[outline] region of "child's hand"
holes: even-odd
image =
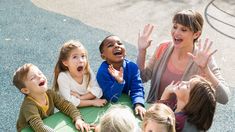
[[[90,125],[86,123],[80,119],[77,119],[75,123],[75,127],[79,130],[82,130],[80,131],[84,132],[84,130],[87,132],[90,130]]]
[[[99,107],[104,106],[107,102],[107,100],[105,99],[95,99],[93,103],[93,106],[95,106]]]
[[[121,66],[120,71],[117,70],[113,68],[113,65],[109,65],[109,66],[108,70],[111,75],[115,78],[118,83],[122,83],[123,81],[123,69]]]
[[[75,97],[80,99],[80,96],[78,92],[71,90],[70,93],[70,95],[75,96]]]
[[[170,95],[170,94],[174,93],[175,88],[177,88],[177,85],[181,82],[178,82],[174,84],[174,81],[172,81],[171,84],[168,85],[165,89],[161,97],[161,100],[165,100],[169,99]]]
[[[135,110],[135,114],[138,115],[140,115],[141,119],[142,121],[145,114],[146,110],[142,105],[138,104],[136,104]]]

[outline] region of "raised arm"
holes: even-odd
[[[145,68],[145,63],[146,51],[147,49],[150,45],[152,41],[151,36],[154,26],[150,24],[146,24],[148,25],[145,25],[144,30],[142,34],[140,33],[139,32],[138,39],[138,51],[137,64],[141,71],[142,70]]]
[[[211,52],[211,47],[213,42],[208,39],[206,39],[204,44],[202,46],[201,41],[202,40],[199,40],[198,47],[199,48],[197,53],[194,55],[190,53],[188,53],[192,58],[197,65],[198,65],[202,72],[205,77],[211,82],[214,87],[216,91],[216,95],[217,101],[218,102],[222,104],[226,104],[228,101],[228,100],[230,93],[229,87],[227,85],[220,72],[220,70],[217,66],[212,56],[218,50],[212,50]]]

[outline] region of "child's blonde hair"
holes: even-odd
[[[63,63],[63,61],[66,61],[69,57],[71,53],[71,51],[78,48],[82,48],[85,51],[87,62],[85,69],[85,74],[87,74],[88,75],[87,88],[89,84],[91,79],[91,75],[90,66],[88,60],[88,55],[87,51],[83,45],[78,41],[72,40],[69,41],[64,43],[62,47],[61,48],[60,52],[59,57],[54,70],[54,74],[53,89],[56,91],[60,90],[59,89],[57,80],[58,78],[59,73],[64,71],[68,71],[67,65],[66,67]]]
[[[28,73],[31,67],[36,66],[30,63],[27,63],[17,69],[14,73],[13,78],[13,85],[14,85],[21,91],[22,88],[26,87],[24,81],[26,80],[27,76]]]
[[[124,105],[112,105],[100,119],[100,122],[98,126],[99,128],[99,132],[135,132],[139,130],[138,124],[137,121],[134,116],[132,110],[128,107]]]
[[[164,104],[160,103],[155,103],[157,104],[153,104],[146,112],[143,120],[143,128],[142,126],[143,130],[144,130],[149,122],[150,121],[155,121],[156,123],[164,125],[167,131],[170,132],[175,132],[175,115],[173,111],[172,111],[170,107],[169,107]]]

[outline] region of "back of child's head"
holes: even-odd
[[[53,89],[56,91],[58,91],[58,85],[57,81],[59,73],[62,72],[68,71],[67,65],[66,67],[63,63],[63,61],[65,61],[70,57],[71,53],[74,49],[80,48],[85,51],[86,57],[87,59],[88,60],[88,53],[87,51],[81,42],[73,40],[71,40],[69,41],[64,43],[60,50],[60,51],[59,55],[58,60],[54,69],[54,74]],[[90,66],[88,62],[87,60],[87,62],[85,69],[85,74],[88,74],[88,80],[90,80]]]
[[[138,124],[137,121],[134,116],[132,111],[129,107],[122,105],[112,105],[104,114],[100,119],[99,126],[98,124],[99,130],[97,131],[102,132],[135,132],[139,130]]]
[[[15,72],[13,76],[13,83],[21,92],[21,89],[26,87],[25,85],[25,81],[27,77],[29,71],[31,67],[36,66],[30,63],[27,63],[17,69]]]
[[[109,37],[114,36],[116,35],[108,35],[108,36],[104,38],[99,47],[99,50],[102,55],[103,52],[103,48],[104,44]]]
[[[203,18],[200,13],[197,12],[192,10],[182,10],[184,11],[177,12],[174,16],[172,21],[174,22],[172,23],[177,23],[187,27],[193,32],[195,33],[199,31],[202,31],[203,26],[203,22],[204,22]],[[199,38],[197,38],[193,41],[195,41]]]
[[[199,80],[190,91],[189,99],[187,104],[184,108],[184,110],[186,113],[187,114],[189,123],[191,123],[195,125],[199,130],[207,130],[211,127],[215,111],[216,106],[216,102],[215,91],[210,83],[205,79],[199,76],[196,77],[200,79]]]
[[[175,115],[173,111],[172,111],[170,107],[169,107],[164,104],[160,103],[155,103],[157,104],[153,104],[146,112],[143,120],[143,129],[144,131],[146,127],[149,122],[151,122],[151,121],[156,123],[159,124],[163,125],[166,131],[169,132],[175,132]]]

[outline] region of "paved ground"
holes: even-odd
[[[179,0],[175,1],[167,0],[141,0],[137,1],[133,0],[121,0],[117,1],[113,0],[105,1],[107,0],[62,0],[58,1],[50,0],[34,0],[30,1],[26,0],[1,0],[0,3],[0,68],[0,89],[1,87],[0,98],[1,102],[0,109],[0,131],[15,131],[15,123],[23,97],[11,83],[13,71],[19,66],[25,63],[30,62],[38,66],[47,76],[51,85],[53,68],[57,58],[59,48],[63,42],[72,39],[78,39],[85,45],[88,50],[92,69],[96,71],[101,61],[98,50],[98,46],[101,40],[107,35],[111,33],[119,36],[128,43],[126,43],[129,58],[135,62],[136,56],[136,47],[137,33],[147,23],[152,23],[157,26],[154,32],[154,43],[148,52],[149,56],[159,42],[170,38],[169,34],[171,26],[171,19],[173,14],[178,10],[191,8],[196,9],[202,13],[207,21],[205,23],[204,31],[201,38],[208,37],[215,42],[213,47],[219,50],[215,55],[218,65],[221,67],[223,75],[231,87],[232,94],[230,101],[227,105],[222,105],[218,104],[216,115],[212,127],[209,131],[223,131],[230,132],[235,131],[234,125],[235,119],[235,99],[234,95],[235,81],[235,70],[234,66],[235,62],[234,55],[235,43],[235,2],[231,0],[224,1],[220,0],[213,1],[211,4],[209,0]],[[145,88],[148,89],[148,84]]]

